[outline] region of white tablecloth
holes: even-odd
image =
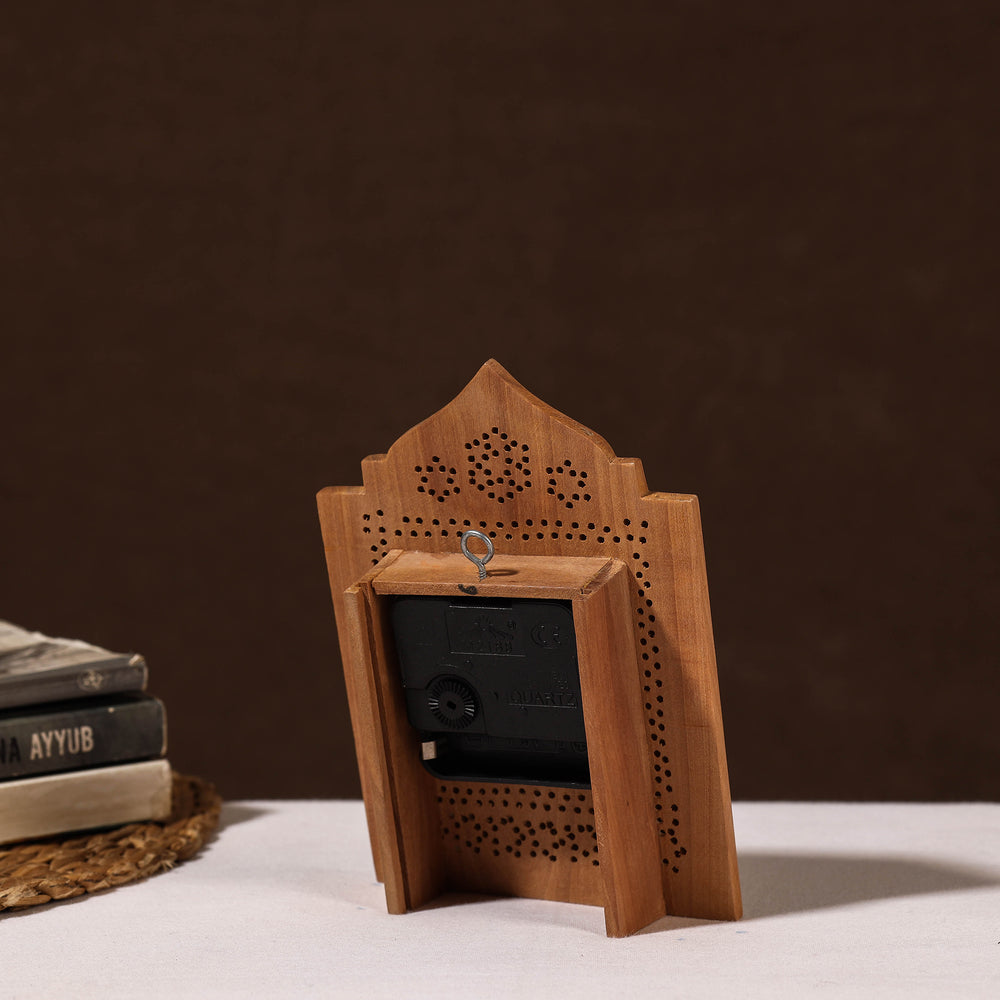
[[[734,809],[746,916],[738,923],[715,923],[667,917],[631,939],[608,940],[599,908],[519,899],[466,898],[403,916],[386,915],[382,886],[375,884],[361,803],[329,801],[259,801],[226,804],[220,834],[201,855],[171,872],[103,894],[0,917],[0,998],[192,997],[531,998],[682,997],[1000,998],[1000,805],[771,804],[739,802]]]

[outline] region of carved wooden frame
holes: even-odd
[[[387,454],[363,460],[363,487],[332,487],[319,492],[318,502],[374,861],[392,913],[418,907],[442,891],[490,891],[604,905],[608,934],[628,934],[662,914],[736,920],[742,911],[699,511],[696,496],[648,492],[638,460],[617,458],[604,440],[531,395],[495,361],[488,362],[454,401],[398,439]],[[612,630],[617,628],[615,678],[629,677],[616,718],[601,715],[585,686],[602,674],[579,648],[593,791],[436,779],[421,767],[415,733],[404,749],[391,638],[387,638],[381,601],[392,575],[407,572],[406,593],[428,593],[430,567],[447,567],[447,587],[476,573],[457,552],[462,533],[471,528],[492,536],[498,553],[490,570],[513,558],[518,575],[488,577],[486,596],[497,596],[514,581],[544,580],[553,566],[574,578],[574,617],[585,616],[585,638],[600,635],[584,608],[582,580],[598,561],[609,578],[601,589]],[[647,792],[630,805],[601,796],[603,760],[615,774],[638,775]],[[647,824],[656,849],[627,849],[629,841],[648,847]],[[408,820],[400,826],[400,803],[405,801]]]

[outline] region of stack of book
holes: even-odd
[[[164,706],[159,700],[144,693],[149,672],[142,656],[117,654],[83,642],[52,638],[0,621],[0,844],[80,830],[167,818],[171,805],[171,771],[166,758],[166,724]]]

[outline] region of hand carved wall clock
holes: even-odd
[[[449,891],[484,892],[601,905],[610,936],[631,934],[664,915],[736,920],[741,908],[727,768],[698,504],[695,496],[648,492],[638,460],[617,458],[605,440],[532,396],[496,362],[490,360],[453,402],[403,435],[385,454],[363,460],[363,486],[324,488],[318,501],[372,849],[390,913],[411,911]]]

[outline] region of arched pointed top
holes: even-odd
[[[452,401],[402,435],[385,455],[371,456],[363,464],[366,489],[391,476],[399,492],[421,494],[417,499],[431,498],[434,503],[448,505],[464,493],[463,507],[471,500],[509,509],[532,497],[563,511],[582,510],[594,502],[595,488],[608,476],[612,467],[632,478],[632,488],[642,496],[646,491],[640,464],[634,459],[619,459],[604,438],[541,400],[522,385],[497,361],[491,358]],[[401,484],[415,475],[414,486],[408,489]]]
[[[480,407],[484,401],[493,401],[498,414],[519,411],[518,416],[523,419],[531,414],[537,419],[543,417],[561,424],[568,432],[578,434],[592,446],[604,452],[608,460],[614,460],[616,456],[612,448],[605,439],[584,425],[559,411],[529,391],[496,359],[490,359],[481,366],[476,374],[453,401],[418,426],[434,421],[439,415],[452,408]]]

